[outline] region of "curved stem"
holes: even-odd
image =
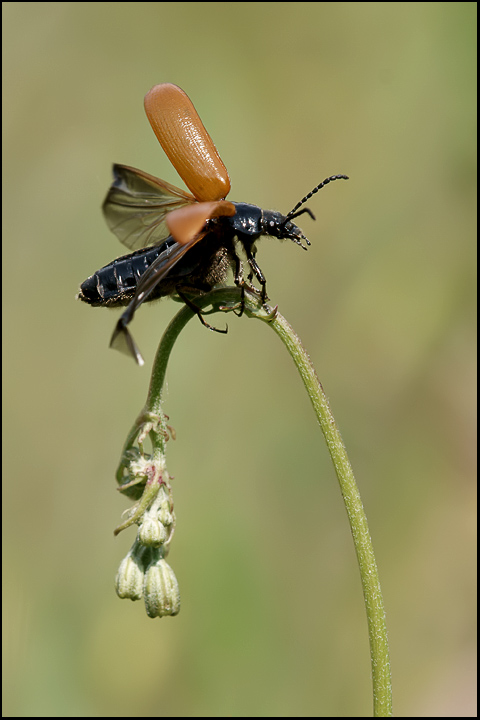
[[[247,305],[246,310],[251,317],[266,320],[285,345],[297,367],[309,396],[326,441],[337,476],[349,520],[360,571],[367,616],[372,670],[374,709],[374,717],[387,717],[392,715],[392,699],[391,676],[387,633],[384,606],[377,567],[365,512],[344,444],[327,399],[309,356],[295,332],[283,316],[277,313],[269,320],[261,316],[256,308],[251,309]]]
[[[195,312],[185,304],[172,320],[165,331],[161,340],[155,357],[147,400],[144,411],[161,415],[161,400],[166,371],[169,357],[178,336],[188,322],[195,316]],[[202,309],[212,304],[212,312],[219,312],[225,303],[238,304],[241,297],[239,289],[231,287],[215,290],[202,296],[195,298],[195,305]]]
[[[309,396],[326,441],[338,479],[348,516],[359,566],[367,615],[372,671],[374,710],[374,717],[392,716],[392,698],[389,653],[384,608],[378,573],[366,517],[347,453],[327,399],[310,359],[300,340],[287,321],[274,309],[262,304],[259,298],[250,292],[244,294],[244,311],[248,316],[268,323],[285,345],[299,372]],[[185,305],[171,322],[164,334],[156,355],[147,402],[144,411],[161,415],[161,398],[168,359],[178,335],[195,313]],[[232,310],[238,308],[242,297],[239,288],[222,288],[195,299],[195,304],[202,309],[211,304],[212,312]]]

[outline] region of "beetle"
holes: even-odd
[[[262,235],[291,240],[305,249],[311,243],[292,220],[305,213],[316,219],[310,209],[301,206],[325,185],[337,179],[348,179],[347,175],[334,175],[327,178],[299,201],[287,215],[261,208],[253,204],[232,202],[225,199],[231,189],[229,175],[210,137],[186,93],[176,85],[165,83],[153,87],[145,97],[145,111],[156,136],[170,161],[191,192],[187,192],[133,167],[117,164],[113,166],[114,179],[103,204],[103,212],[108,226],[121,242],[133,252],[116,259],[82,282],[77,298],[93,306],[127,306],[116,325],[110,345],[130,354],[141,366],[143,359],[127,327],[142,303],[166,296],[177,296],[193,309],[206,328],[219,331],[207,323],[191,298],[205,292],[225,281],[229,270],[233,270],[235,283],[244,293],[245,287],[260,294],[262,302],[266,301],[266,279],[255,259],[256,251],[255,241]],[[247,281],[243,274],[243,265],[237,250],[238,246],[242,247],[250,269]],[[254,275],[260,286],[259,292],[250,283]]]

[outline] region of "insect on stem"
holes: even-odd
[[[301,206],[325,185],[337,179],[347,179],[347,175],[333,175],[318,185],[286,215],[247,203],[232,202],[225,199],[230,189],[229,175],[207,131],[186,93],[174,84],[164,83],[154,87],[145,97],[145,108],[148,119],[164,151],[191,192],[187,192],[133,167],[115,164],[113,168],[114,179],[103,204],[103,211],[108,227],[131,252],[112,261],[85,280],[80,287],[79,299],[93,306],[126,307],[112,336],[111,346],[131,356],[140,364],[144,361],[127,327],[142,303],[169,296],[195,298],[226,282],[229,270],[233,270],[235,284],[241,288],[246,282],[241,271],[241,250],[246,257],[251,271],[261,287],[262,302],[267,300],[266,278],[255,259],[255,243],[262,235],[288,239],[305,249],[311,242],[291,220],[305,213],[315,220],[314,212]],[[216,329],[206,323],[198,311],[198,317],[207,328]]]

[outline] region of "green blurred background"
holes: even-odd
[[[89,308],[74,300],[80,281],[125,250],[105,226],[100,209],[114,162],[126,163],[180,185],[142,111],[144,94],[157,82],[174,81],[190,95],[233,179],[230,198],[285,212],[328,174],[347,173],[351,180],[327,187],[309,203],[318,221],[302,216],[300,224],[313,244],[307,255],[291,243],[262,239],[257,257],[268,278],[269,295],[298,332],[311,355],[341,429],[360,488],[376,550],[387,613],[396,716],[475,716],[475,399],[476,3],[3,3],[4,75],[4,242],[3,246],[4,350],[4,716],[369,716],[372,708],[368,639],[359,575],[344,507],[325,444],[295,368],[276,336],[261,323],[230,317],[228,337],[207,332],[194,320],[182,335],[171,359],[165,408],[178,435],[168,448],[168,466],[173,475],[177,530],[168,559],[181,583],[182,607],[179,617],[148,620],[142,604],[118,600],[112,587],[117,566],[133,540],[134,530],[112,537],[128,501],[116,494],[114,474],[124,438],[145,400],[153,356],[161,333],[179,306],[167,300],[141,309],[132,328],[147,361],[143,370],[107,347],[118,312]]]

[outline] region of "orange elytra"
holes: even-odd
[[[170,161],[186,185],[198,201],[210,201],[224,199],[230,191],[230,179],[226,168],[222,161],[210,136],[204,126],[192,102],[183,90],[170,82],[154,86],[147,94],[144,101],[145,112],[158,140]]]

